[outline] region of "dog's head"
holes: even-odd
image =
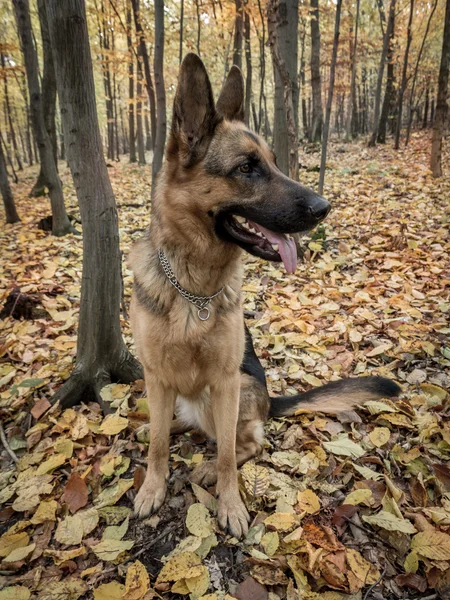
[[[186,214],[186,208],[209,228],[211,233],[225,242],[238,245],[251,254],[273,261],[283,261],[288,271],[293,272],[296,267],[296,249],[294,241],[288,234],[308,231],[325,218],[330,209],[329,203],[310,189],[285,176],[276,166],[274,154],[263,139],[248,129],[243,123],[244,83],[241,71],[233,66],[230,71],[219,98],[215,106],[210,80],[203,63],[196,54],[188,54],[182,62],[174,104],[172,126],[166,154],[170,184],[179,188],[180,194],[173,194],[172,207],[181,215]]]

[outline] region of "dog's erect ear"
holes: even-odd
[[[236,66],[232,66],[226,80],[217,102],[217,111],[220,115],[229,120],[244,120],[244,80],[241,70]]]
[[[183,166],[188,167],[193,165],[204,157],[215,128],[220,119],[215,109],[213,94],[209,78],[203,62],[197,55],[190,53],[185,56],[181,65],[173,109],[173,116],[170,142],[168,146],[168,154],[179,154]]]

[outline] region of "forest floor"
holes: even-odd
[[[334,205],[324,227],[305,242],[306,254],[295,275],[287,275],[281,266],[246,257],[244,306],[257,351],[265,367],[273,394],[304,390],[344,376],[378,374],[394,378],[403,388],[402,400],[372,402],[337,417],[305,412],[289,419],[269,420],[264,454],[240,469],[242,491],[253,520],[248,536],[241,543],[220,531],[216,523],[214,489],[204,490],[189,483],[191,469],[214,455],[214,445],[195,432],[171,439],[171,477],[167,501],[159,513],[141,523],[132,518],[132,500],[145,472],[147,408],[142,383],[109,386],[101,393],[117,412],[104,418],[95,404],[62,411],[49,403],[55,389],[67,378],[74,362],[81,273],[82,239],[74,236],[55,238],[37,228],[38,220],[48,214],[49,200],[28,198],[37,169],[27,169],[13,188],[22,223],[0,227],[0,311],[14,287],[22,294],[6,306],[0,318],[0,419],[9,450],[18,455],[17,463],[0,447],[0,600],[93,598],[99,600],[168,598],[266,600],[361,600],[450,598],[450,399],[450,319],[450,177],[433,180],[428,169],[429,138],[415,134],[408,149],[396,153],[390,146],[369,149],[362,143],[332,143],[325,192]],[[117,200],[124,255],[149,222],[150,168],[129,165],[125,157],[108,168]],[[301,181],[316,187],[319,153],[301,153]],[[60,165],[69,212],[78,213],[73,186],[66,165]],[[124,265],[125,299],[129,301],[133,276]],[[123,330],[127,344],[133,348],[129,325],[123,316]],[[26,318],[14,319],[19,307]]]

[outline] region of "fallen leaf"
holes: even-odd
[[[386,511],[380,511],[378,514],[370,516],[363,516],[362,519],[369,524],[378,526],[389,531],[397,531],[409,534],[415,534],[417,531],[410,521],[398,517]]]
[[[186,520],[186,526],[190,533],[201,538],[206,538],[214,532],[214,524],[207,508],[203,504],[197,503],[191,505],[188,510]]]
[[[242,476],[245,488],[250,497],[255,498],[263,496],[268,488],[270,483],[270,474],[267,468],[255,464],[254,461],[247,461],[240,470]]]
[[[124,585],[116,581],[113,581],[108,583],[101,585],[94,590],[94,600],[122,600],[124,597],[125,589]]]
[[[450,560],[450,535],[443,532],[432,530],[428,530],[416,534],[411,541],[411,550],[414,551],[421,556],[434,560],[443,561]]]
[[[297,499],[298,500],[297,511],[300,512],[304,511],[308,514],[314,514],[320,510],[320,501],[317,495],[311,490],[307,489],[308,490],[298,492]]]
[[[144,565],[138,560],[137,560],[128,567],[126,575],[125,590],[123,597],[124,600],[142,600],[148,591],[150,586],[150,578]]]
[[[384,427],[377,427],[369,433],[369,438],[373,445],[379,448],[386,444],[389,441],[391,433],[389,429]]]
[[[79,474],[74,472],[67,481],[61,501],[67,503],[72,514],[85,506],[88,501],[88,494],[89,494],[87,486],[83,478]]]
[[[115,413],[106,416],[99,428],[99,432],[108,435],[115,435],[119,433],[128,427],[128,419],[120,416],[119,414]]]
[[[107,561],[113,561],[122,553],[132,548],[135,543],[132,541],[122,540],[106,539],[95,545],[91,547],[92,550],[96,555],[99,559]]]

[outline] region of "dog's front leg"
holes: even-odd
[[[240,373],[226,376],[211,387],[211,402],[215,427],[218,450],[217,473],[217,492],[219,497],[218,510],[219,524],[223,529],[227,528],[235,537],[240,538],[247,534],[249,517],[247,510],[240,496],[238,485],[236,457],[236,432],[239,409],[240,383]]]
[[[141,518],[148,516],[162,505],[165,497],[169,472],[168,462],[169,458],[169,444],[170,430],[175,406],[176,394],[174,390],[166,388],[146,371],[145,376],[150,416],[150,442],[148,458],[148,466],[145,479],[135,499],[135,515]]]

